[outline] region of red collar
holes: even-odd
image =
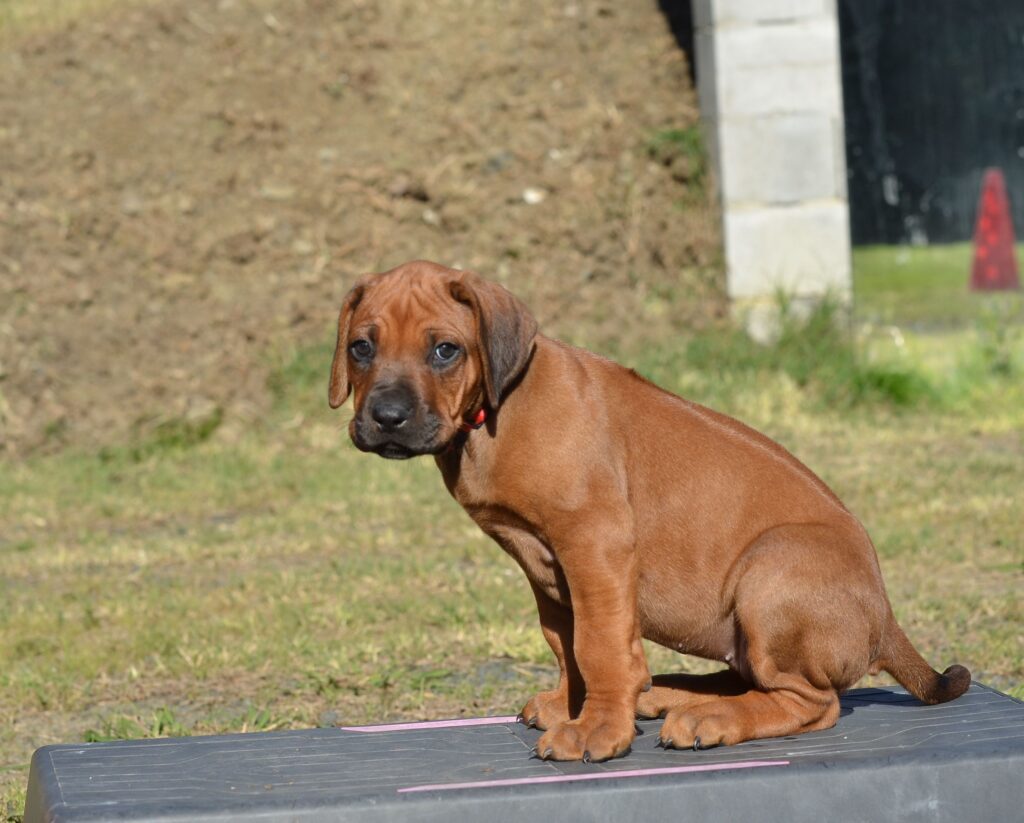
[[[472,422],[465,420],[459,425],[459,430],[467,433],[481,428],[484,424],[487,417],[486,411],[482,406],[472,418]]]

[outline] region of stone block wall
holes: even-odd
[[[751,331],[755,334],[779,291],[799,300],[813,301],[828,293],[843,300],[850,292],[850,250],[844,149],[838,20],[835,0],[693,0],[698,87],[711,158],[717,173],[723,215],[728,291],[738,311],[753,318]]]

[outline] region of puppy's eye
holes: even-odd
[[[445,364],[453,362],[458,356],[461,350],[458,345],[450,342],[442,342],[436,346],[433,353],[435,359],[438,363]]]
[[[350,344],[349,349],[354,358],[361,361],[369,360],[374,355],[374,346],[369,340],[363,339],[358,339]]]

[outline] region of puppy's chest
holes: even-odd
[[[500,545],[518,564],[533,584],[554,600],[563,605],[569,605],[569,595],[563,572],[552,549],[529,525],[519,520],[516,516],[504,511],[482,507],[467,510],[480,528]]]

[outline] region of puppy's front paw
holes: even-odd
[[[520,714],[520,719],[525,725],[543,730],[551,729],[558,724],[569,720],[568,697],[564,691],[556,689],[538,693],[527,702]]]
[[[537,755],[543,759],[562,760],[604,761],[628,753],[635,734],[635,728],[632,713],[615,714],[590,712],[585,709],[578,719],[561,722],[543,734],[537,744]]]

